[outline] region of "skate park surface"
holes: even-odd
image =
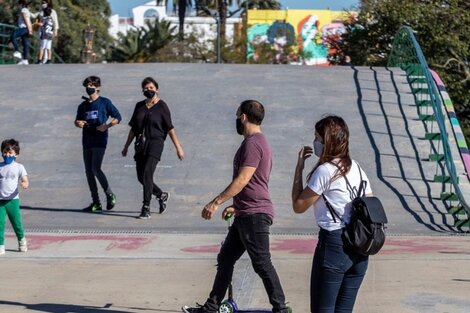
[[[290,192],[297,153],[302,145],[312,145],[314,122],[326,114],[337,114],[346,119],[351,133],[350,146],[351,154],[368,174],[374,193],[383,201],[389,220],[387,241],[383,251],[371,258],[367,274],[356,303],[355,312],[467,312],[470,305],[468,297],[470,247],[466,234],[453,226],[454,220],[439,197],[442,186],[432,182],[436,165],[426,160],[429,153],[429,142],[422,140],[424,133],[405,74],[398,69],[351,67],[317,68],[306,67],[198,64],[102,64],[96,65],[2,66],[0,80],[0,95],[2,111],[0,127],[2,138],[14,137],[20,141],[21,151],[19,162],[25,164],[31,183],[30,189],[20,192],[23,222],[29,245],[28,253],[16,253],[17,243],[7,221],[6,254],[0,258],[5,269],[0,287],[0,312],[180,312],[180,306],[204,302],[212,286],[217,252],[228,226],[218,217],[208,222],[199,217],[202,207],[230,183],[233,156],[242,138],[235,133],[235,110],[244,99],[258,99],[265,105],[266,113],[263,128],[273,147],[274,161],[270,189],[276,212],[271,239],[273,262],[281,279],[287,299],[295,312],[309,313],[309,279],[317,232],[312,209],[301,215],[294,215],[290,205]],[[159,216],[153,208],[151,220],[136,220],[141,205],[142,189],[137,181],[132,156],[124,158],[120,154],[129,130],[127,125],[135,103],[142,99],[140,83],[145,76],[153,76],[160,83],[160,97],[169,104],[176,131],[185,151],[185,161],[179,161],[171,141],[167,140],[164,153],[154,178],[171,196],[167,212]],[[80,210],[90,203],[81,154],[81,133],[73,124],[77,107],[84,92],[81,82],[88,75],[99,75],[103,81],[101,95],[110,98],[123,115],[123,122],[112,129],[103,168],[118,199],[116,209],[99,214],[85,214]],[[269,304],[261,282],[253,271],[245,255],[236,265],[233,282],[235,299],[241,308],[268,308]],[[313,158],[305,168],[314,166]]]

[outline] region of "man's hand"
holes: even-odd
[[[230,218],[235,216],[235,209],[232,205],[225,208],[222,213],[222,219],[224,220],[228,220]]]
[[[207,219],[205,220],[210,220],[214,214],[217,210],[219,206],[219,205],[216,204],[214,200],[210,202],[203,208],[203,209],[201,213],[202,218]]]

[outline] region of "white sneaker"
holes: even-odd
[[[15,51],[13,54],[13,57],[18,59],[22,59],[22,55],[19,51]]]
[[[0,245],[0,255],[6,254],[5,253],[5,246],[4,245]]]
[[[29,61],[27,60],[23,60],[25,59],[22,60],[16,64],[20,65],[29,65]]]
[[[28,248],[27,247],[27,243],[26,238],[22,238],[22,239],[18,241],[19,249],[18,247],[19,252],[27,252]]]

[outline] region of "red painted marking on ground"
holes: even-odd
[[[407,254],[444,253],[465,253],[470,254],[470,246],[467,244],[464,246],[457,241],[454,241],[452,237],[417,237],[413,238],[387,238],[383,248],[379,253],[380,255],[399,254]],[[317,242],[316,238],[310,239],[297,239],[275,240],[271,242],[271,251],[284,251],[293,254],[304,254],[313,255]],[[187,247],[180,250],[191,253],[218,253],[220,249],[220,245],[207,245],[201,246]]]
[[[52,244],[61,244],[70,241],[84,241],[88,240],[99,241],[111,241],[105,249],[107,252],[114,249],[129,250],[136,250],[149,243],[153,240],[151,238],[128,236],[102,235],[75,235],[71,236],[63,235],[32,235],[27,235],[28,247],[29,250],[34,250],[43,248],[45,246]],[[17,238],[13,235],[7,235],[6,237]]]

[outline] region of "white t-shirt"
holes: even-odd
[[[31,16],[30,12],[28,8],[24,7],[25,8],[22,8],[18,18],[18,27],[21,28],[27,28],[27,23],[25,20],[25,16],[28,20],[32,17]]]
[[[9,164],[6,164],[3,162],[0,163],[0,200],[5,200],[18,199],[19,197],[18,185],[22,177],[27,176],[27,173],[23,165],[15,161]]]
[[[324,194],[328,201],[344,222],[349,222],[351,214],[351,204],[353,196],[348,190],[345,178],[341,176],[331,181],[338,168],[334,165],[330,163],[324,163],[314,171],[309,180],[307,186],[318,195]],[[319,226],[324,229],[330,231],[341,229],[345,225],[335,215],[336,223],[325,204],[323,197],[321,197],[313,204],[315,218]],[[360,176],[358,164],[353,159],[350,171],[346,175],[349,182],[357,190],[360,184]],[[361,168],[362,180],[367,182],[365,193],[368,194],[372,193],[369,180],[365,173]]]

